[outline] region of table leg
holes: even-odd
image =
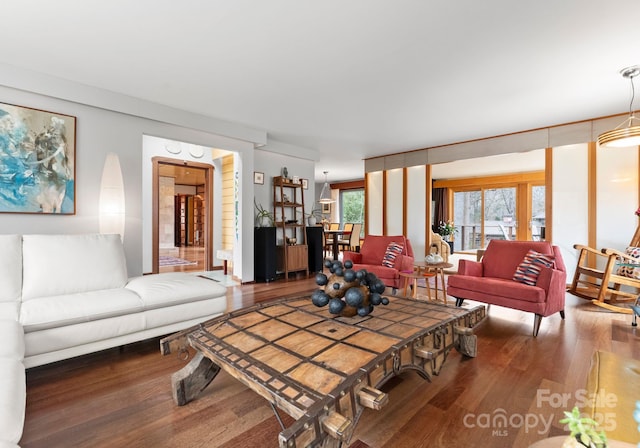
[[[174,373],[171,378],[173,397],[175,402],[178,406],[182,406],[193,400],[200,392],[206,388],[219,372],[220,368],[209,359],[203,356],[202,352],[197,352],[193,359],[184,367],[180,370]]]
[[[334,234],[333,239],[333,243],[332,247],[333,257],[334,260],[338,260],[338,236],[337,234]]]
[[[432,300],[430,284],[429,278],[432,276],[425,273],[424,276],[426,286],[428,295],[428,300],[430,301]],[[437,288],[436,290],[436,300],[437,298]]]
[[[409,279],[408,277],[403,277],[404,284],[402,296],[405,297],[407,297],[407,291],[408,287]]]
[[[446,289],[445,278],[444,269],[439,269],[439,270],[441,277],[442,288],[443,296],[443,302],[445,306],[447,303],[447,296]]]

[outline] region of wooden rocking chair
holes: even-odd
[[[617,275],[618,266],[625,263],[633,264],[638,263],[638,259],[631,257],[625,253],[614,249],[606,248],[598,250],[575,243],[574,248],[580,251],[578,261],[573,280],[568,292],[579,297],[592,300],[594,304],[613,311],[629,314],[633,314],[633,309],[616,305],[616,303],[633,301],[637,299],[640,286],[640,279]],[[636,247],[640,246],[640,225],[639,225],[629,245]],[[598,263],[589,263],[589,258],[602,259],[605,267],[601,270],[595,267]],[[620,290],[623,285],[635,288],[635,292]]]

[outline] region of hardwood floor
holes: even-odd
[[[573,399],[584,386],[593,350],[605,350],[640,360],[640,333],[630,325],[631,316],[604,312],[583,300],[567,295],[566,320],[562,321],[558,315],[544,318],[538,338],[532,338],[533,315],[497,307],[490,307],[487,319],[477,327],[478,357],[470,360],[452,351],[439,374],[430,383],[411,371],[389,381],[382,389],[389,393],[389,404],[380,411],[365,410],[351,441],[353,445],[385,448],[410,447],[524,447],[544,437],[565,434],[559,421],[565,408],[555,408],[537,398],[543,393],[567,393]],[[280,428],[268,403],[223,371],[196,400],[183,407],[176,407],[171,398],[170,375],[187,363],[175,356],[160,356],[157,339],[142,342],[28,370],[26,420],[21,444],[22,448],[51,447],[276,447]],[[312,278],[298,281],[252,284],[228,288],[227,299],[230,310],[257,302],[305,292],[315,288]],[[514,423],[500,428],[489,423],[497,415],[504,415]],[[530,419],[530,428],[518,427],[519,417]],[[540,416],[553,422],[548,429],[542,422]]]
[[[201,271],[205,270],[204,260],[205,248],[196,246],[188,246],[184,247],[178,247],[171,249],[159,249],[159,256],[167,256],[180,258],[196,264],[173,265],[165,266],[159,266],[159,273],[170,272],[178,272]]]

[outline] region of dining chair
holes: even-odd
[[[340,245],[343,250],[348,250],[358,252],[360,245],[360,235],[362,227],[362,223],[356,223],[352,224],[351,233],[348,238],[338,240],[339,247]]]
[[[348,233],[347,235],[341,234],[338,240],[338,245],[340,246],[344,246],[348,244],[350,235]],[[345,223],[342,230],[347,233],[351,231],[353,227],[353,223]]]
[[[330,251],[332,256],[333,248],[333,241],[334,235],[327,236],[327,235],[323,233],[324,239],[323,249],[325,257],[329,255],[328,254]],[[339,230],[340,223],[330,223],[329,226],[328,230]]]

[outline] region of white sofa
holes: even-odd
[[[0,381],[0,448],[17,444],[21,436],[24,417],[25,389],[24,369],[177,331],[221,314],[226,310],[226,289],[215,281],[187,273],[167,273],[128,278],[123,246],[118,235],[0,235]]]

